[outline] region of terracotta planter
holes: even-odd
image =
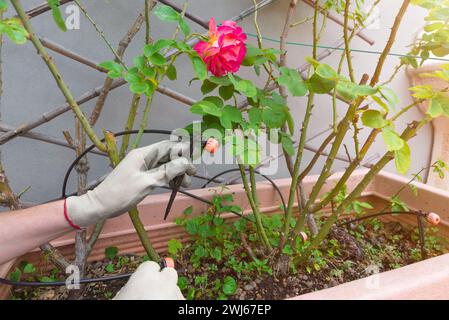
[[[348,283],[329,289],[297,297],[318,299],[323,298],[413,298],[419,297],[440,298],[449,298],[449,292],[443,284],[449,285],[449,266],[449,254],[440,257],[381,274],[381,289],[375,293],[363,285],[364,279]],[[177,226],[173,222],[175,218],[180,216],[186,207],[193,205],[193,215],[201,214],[207,207],[204,203],[179,194],[173,207],[168,222],[163,222],[162,215],[170,194],[162,194],[148,196],[139,206],[142,220],[156,249],[162,252],[166,249],[166,244],[168,240],[175,237],[184,241],[188,240],[186,234]],[[112,246],[118,247],[121,253],[133,253],[142,254],[143,251],[127,214],[108,221],[89,259],[91,261],[104,258],[104,248]],[[436,212],[440,215],[442,220],[439,226],[442,235],[449,238],[449,193],[428,185],[416,183],[419,193],[417,198],[407,187],[401,194],[401,198],[410,208]],[[373,211],[380,210],[384,207],[388,200],[403,184],[407,183],[408,179],[386,172],[381,172],[366,189],[362,196],[367,201],[374,207]],[[279,200],[277,195],[269,183],[259,182],[258,187],[261,211],[268,214],[278,212]],[[52,242],[69,259],[73,259],[73,248],[74,238],[73,234],[69,234]],[[242,185],[233,185],[225,192],[234,192],[235,203],[240,205],[245,213],[251,212]],[[42,269],[49,267],[47,262],[42,260],[39,251],[35,250],[15,260],[27,260]],[[359,170],[354,173],[347,184],[349,191],[365,176],[366,170]],[[276,181],[282,193],[287,196],[290,185],[290,179],[280,179]],[[191,192],[204,198],[211,199],[214,193],[212,189],[197,189]],[[307,193],[311,190],[316,180],[317,176],[310,176],[305,179],[304,183]],[[405,223],[415,224],[416,220],[409,216],[387,217]],[[14,265],[14,260],[0,267],[0,276],[4,277]],[[340,175],[336,174],[327,180],[327,187],[323,188],[326,193],[336,182]],[[9,295],[9,287],[0,285],[0,298],[7,299]],[[395,283],[394,291],[390,289],[391,283]],[[234,215],[228,213],[227,217],[233,219]],[[435,268],[435,272],[428,272],[429,268]],[[338,290],[330,295],[329,290]],[[410,281],[409,277],[414,277],[414,281]],[[428,271],[422,273],[423,268]],[[386,281],[385,288],[382,281]]]

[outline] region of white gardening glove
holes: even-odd
[[[178,276],[175,269],[169,267],[165,268],[161,271],[159,266],[156,262],[148,261],[141,264],[133,274],[125,286],[121,288],[121,289],[114,298],[114,300],[185,300],[178,286],[177,287]]]
[[[189,175],[195,174],[195,168],[189,159],[189,144],[184,142],[176,142],[167,140],[131,151],[107,177],[103,182],[94,189],[81,196],[70,197],[66,199],[66,212],[71,222],[80,227],[86,227],[99,221],[117,216],[126,212],[137,204],[152,191],[154,187],[167,185],[176,176],[186,174],[182,186],[187,186],[190,182]]]

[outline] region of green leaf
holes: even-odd
[[[233,97],[234,91],[234,87],[233,85],[230,85],[226,86],[221,86],[219,89],[219,94],[225,101],[230,99]]]
[[[441,116],[443,113],[443,107],[438,99],[431,99],[429,103],[429,107],[427,111],[427,114],[434,118]]]
[[[337,72],[330,66],[326,64],[321,64],[316,68],[315,73],[319,75],[321,78],[331,80],[335,80],[339,77]]]
[[[210,101],[205,101],[203,100],[196,103],[191,106],[190,111],[195,114],[198,114],[203,115],[208,114],[213,115],[219,117],[222,115],[222,110]]]
[[[166,62],[167,62],[165,57],[159,53],[155,53],[149,57],[149,61],[154,65],[158,66],[162,66],[166,64]]]
[[[8,19],[0,20],[0,33],[5,33],[11,41],[12,41],[17,44],[23,44],[27,42],[29,34],[23,26],[20,20],[16,18],[10,18]]]
[[[232,83],[231,79],[227,76],[220,77],[212,76],[209,79],[209,81],[218,85],[227,86],[232,84]]]
[[[377,96],[371,96],[372,99],[387,112],[389,112],[389,108],[386,103],[384,103],[382,99]]]
[[[130,91],[137,94],[142,94],[151,88],[147,82],[140,82],[138,83],[131,83],[130,86]]]
[[[393,90],[387,87],[381,87],[380,90],[380,92],[382,96],[387,102],[390,108],[394,109],[399,102],[399,98]]]
[[[215,90],[218,85],[212,82],[207,79],[205,79],[201,87],[201,91],[203,95],[205,95]]]
[[[403,148],[404,144],[404,140],[398,135],[392,127],[384,127],[382,130],[382,136],[385,143],[387,147],[388,151],[397,151]]]
[[[288,244],[286,245],[285,245],[282,251],[283,253],[287,255],[291,255],[293,254],[293,250],[291,246]]]
[[[252,108],[248,110],[248,115],[250,123],[256,126],[257,126],[263,121],[262,116],[262,111],[261,109],[256,107],[252,107]]]
[[[249,80],[239,80],[234,83],[235,90],[239,91],[241,93],[250,98],[253,98],[257,96],[257,89],[255,85]]]
[[[179,13],[172,8],[172,7],[165,5],[158,5],[154,11],[154,13],[160,20],[168,22],[175,22],[179,21],[179,17],[180,17]]]
[[[404,141],[404,146],[399,150],[395,151],[395,162],[396,170],[401,174],[406,174],[410,168],[411,162],[411,153],[409,145],[405,142]]]
[[[111,78],[117,78],[121,77],[124,69],[123,66],[116,62],[112,60],[108,60],[100,63],[99,66],[107,70],[108,70],[108,76]]]
[[[188,23],[180,16],[179,21],[179,26],[185,37],[187,37],[190,33],[190,27]]]
[[[265,107],[262,114],[263,120],[267,127],[272,128],[280,128],[285,122],[287,117],[285,111],[284,107]]]
[[[287,87],[290,93],[294,96],[303,96],[307,94],[307,86],[303,80],[300,74],[297,70],[285,67],[281,67],[280,70],[281,74],[277,80],[279,85]]]
[[[176,239],[172,239],[168,241],[168,253],[172,255],[176,255],[177,254],[179,250],[181,250],[183,246],[182,243],[178,240]]]
[[[293,142],[290,136],[284,133],[282,134],[281,132],[281,143],[283,148],[287,153],[288,155],[293,156],[295,152],[295,148],[294,147]]]
[[[333,89],[337,85],[337,81],[325,79],[321,77],[317,74],[315,72],[309,80],[308,84],[309,86],[309,90],[310,90],[315,93],[322,94],[327,93]]]
[[[221,261],[222,257],[222,252],[220,248],[219,247],[215,247],[212,251],[211,249],[210,256],[213,258],[217,261]]]
[[[434,91],[432,86],[430,85],[418,85],[420,86],[415,86],[409,89],[410,90],[414,92],[412,95],[414,97],[418,99],[431,99],[434,95]]]
[[[362,123],[366,126],[373,128],[382,128],[388,125],[388,122],[384,117],[382,113],[376,110],[366,110],[362,115]]]
[[[39,281],[43,283],[48,283],[53,282],[56,280],[53,277],[43,276],[39,278]]]
[[[358,96],[364,96],[373,95],[377,93],[378,92],[378,88],[374,88],[368,85],[360,85],[356,84],[356,85],[354,88],[354,93]]]
[[[160,39],[155,42],[156,43],[150,44],[146,44],[144,47],[144,53],[146,57],[149,57],[155,53],[157,53],[161,50],[165,48],[170,47],[176,44],[177,43],[173,40],[169,39]]]
[[[105,268],[106,271],[110,273],[113,273],[115,270],[114,265],[111,263],[109,263]]]
[[[348,100],[352,100],[359,96],[365,96],[372,95],[378,92],[378,90],[377,89],[370,86],[364,85],[359,85],[348,80],[344,79],[343,79],[338,82],[338,83],[336,87],[337,92],[344,98]]]
[[[432,100],[435,103],[439,103],[441,107],[443,115],[447,117],[449,117],[449,97],[446,93],[440,92],[438,92]]]
[[[231,129],[233,128],[232,124],[235,123],[241,123],[243,120],[241,112],[236,108],[228,105],[223,108],[222,115],[220,118],[220,123],[222,124],[225,129]]]
[[[33,264],[29,263],[27,263],[23,268],[23,272],[26,273],[32,273],[36,272],[36,269]]]
[[[207,70],[205,65],[202,59],[198,56],[191,56],[191,59],[195,75],[198,79],[203,80],[206,78],[207,74]]]
[[[8,7],[8,5],[6,1],[7,0],[0,0],[0,11],[5,12],[3,11],[7,11]]]
[[[124,75],[124,79],[129,83],[131,84],[132,83],[141,82],[142,80],[142,78],[137,74],[129,72]]]
[[[10,272],[9,277],[10,280],[15,281],[16,281],[16,282],[21,280],[21,277],[22,273],[20,269],[16,267],[14,271]]]
[[[156,72],[155,68],[151,67],[144,67],[140,70],[146,78],[150,78],[154,79],[156,76]]]
[[[60,1],[58,0],[47,0],[48,4],[52,11],[52,15],[55,22],[59,29],[65,32],[67,29],[65,23],[65,22],[59,9],[60,3]]]
[[[167,78],[173,81],[177,79],[177,71],[173,64],[169,65],[166,71]]]
[[[188,279],[186,277],[182,276],[178,278],[178,282],[177,284],[180,289],[183,290],[187,289],[188,285]]]
[[[223,108],[224,104],[223,100],[220,97],[216,96],[208,96],[203,99],[203,101],[208,101],[212,103],[218,107],[221,108]]]
[[[117,247],[109,247],[105,248],[105,255],[108,259],[112,260],[116,258],[119,251]]]
[[[356,98],[355,89],[356,85],[350,81],[339,81],[336,86],[337,93],[343,98],[350,101],[355,99]]]
[[[136,56],[133,58],[133,62],[135,66],[136,67],[140,70],[144,68],[145,68],[145,57],[143,56]]]
[[[196,248],[194,252],[195,255],[200,258],[205,257],[207,256],[207,252],[205,248],[203,246],[200,246],[196,247]]]
[[[223,283],[223,293],[229,296],[229,295],[233,295],[236,291],[237,289],[237,285],[236,281],[233,277],[229,276],[226,276]]]
[[[193,206],[190,206],[186,208],[183,212],[184,215],[191,215],[193,211]]]
[[[390,200],[391,206],[391,211],[394,212],[409,212],[410,210],[405,202],[404,202],[396,195],[397,196],[393,196]]]

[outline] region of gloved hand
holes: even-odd
[[[167,185],[176,176],[186,174],[182,186],[188,186],[190,182],[189,175],[195,174],[195,168],[189,159],[189,143],[177,142],[167,140],[131,151],[107,177],[101,184],[94,189],[81,196],[70,197],[66,199],[67,213],[71,222],[80,227],[86,227],[99,221],[120,215],[135,206],[157,186]]]
[[[120,290],[114,298],[114,300],[185,300],[178,286],[177,287],[178,276],[176,270],[168,267],[160,271],[160,266],[156,263],[152,261],[148,261],[141,264],[130,278],[126,285]]]

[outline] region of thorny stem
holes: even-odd
[[[253,191],[251,190],[247,180],[245,169],[243,165],[239,163],[240,174],[241,172],[242,181],[248,200],[253,212],[256,222],[256,229],[262,243],[268,250],[272,249],[262,223],[260,213],[258,208],[258,204],[255,201],[253,197]],[[254,176],[254,170],[253,173]]]
[[[88,19],[95,29],[99,34],[106,44],[117,60],[125,69],[126,70],[127,68],[125,64],[118,53],[117,52],[112,45],[105,35],[103,29],[102,31],[93,19],[92,19],[85,8],[80,4],[79,0],[73,0],[83,13],[86,18]]]
[[[37,37],[21,5],[19,0],[10,0],[15,9],[26,30],[28,31],[30,39],[40,55],[50,70],[57,84],[67,101],[67,102],[79,120],[90,139],[100,151],[107,151],[101,140],[97,136],[90,125],[88,120],[76,102],[73,96],[64,81],[56,66]]]
[[[407,106],[403,108],[397,113],[392,117],[391,116],[390,121],[395,121],[400,117],[411,109],[415,106],[423,101],[424,100],[421,99],[417,100],[412,103],[411,103]]]
[[[146,44],[149,44],[153,42],[152,37],[151,39],[150,24],[150,12],[155,5],[156,5],[156,1],[152,0],[145,0],[145,40]]]
[[[385,61],[393,45],[398,33],[399,27],[404,16],[410,3],[410,0],[404,0],[398,13],[395,19],[390,35],[389,39],[380,57],[377,65],[373,75],[371,79],[370,85],[373,87],[378,83]]]
[[[352,0],[346,0],[345,6],[344,17],[344,32],[345,50],[346,58],[348,66],[348,69],[351,81],[354,82],[355,80],[352,62],[350,47],[348,32],[349,15],[350,1]]]
[[[152,94],[146,97],[146,103],[141,121],[139,128],[139,130],[131,147],[133,149],[137,148],[139,145],[145,129],[148,123],[149,113],[151,108],[152,98]]]
[[[131,105],[130,110],[128,116],[127,122],[125,127],[125,131],[128,131],[133,129],[136,116],[141,96],[137,94],[134,94],[133,96]],[[122,142],[120,152],[120,158],[123,159],[126,154],[128,147],[129,143],[130,135],[124,135],[122,139]]]

